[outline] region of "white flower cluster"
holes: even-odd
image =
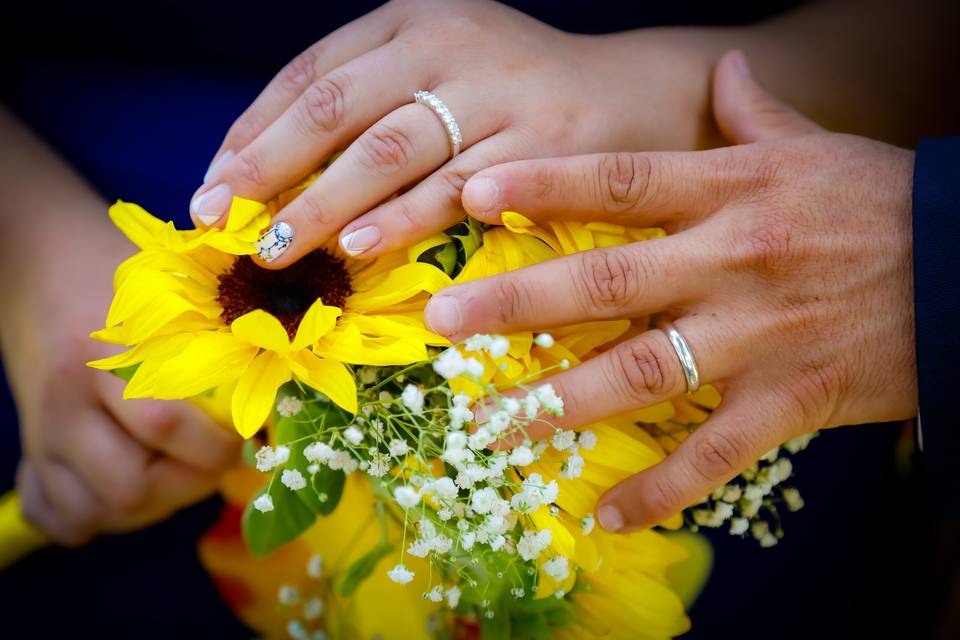
[[[460,345],[445,349],[427,366],[398,369],[367,367],[358,368],[360,411],[348,425],[318,427],[317,438],[305,444],[300,455],[292,456],[290,446],[264,447],[255,455],[259,471],[276,473],[274,478],[290,491],[314,490],[309,477],[324,467],[349,474],[362,471],[375,485],[375,495],[386,497],[403,515],[406,527],[416,535],[407,538],[398,563],[386,573],[391,580],[404,585],[416,576],[403,560],[406,554],[429,561],[434,575],[454,580],[455,584],[433,584],[423,597],[457,608],[463,588],[477,588],[468,575],[470,566],[498,554],[510,563],[528,563],[525,572],[493,572],[510,581],[519,598],[530,591],[517,575],[536,575],[536,564],[541,561],[544,574],[564,582],[575,569],[566,557],[545,553],[551,542],[551,530],[538,530],[529,515],[543,507],[557,515],[558,482],[526,468],[540,461],[548,449],[550,464],[559,464],[559,477],[576,478],[583,473],[584,459],[579,453],[596,445],[595,433],[559,430],[535,444],[527,435],[534,421],[541,436],[550,416],[563,416],[564,404],[552,384],[523,386],[509,396],[501,394],[489,381],[487,365],[501,366],[510,352],[510,341],[502,336],[475,335]],[[286,395],[277,402],[278,414],[295,416],[303,410],[302,401]],[[254,507],[266,513],[275,507],[266,492],[255,500]],[[542,333],[533,340],[541,348],[553,347],[554,338]],[[582,532],[589,534],[595,525],[592,514],[581,519]],[[483,393],[479,399],[453,389],[478,387]],[[294,592],[286,590],[280,602],[294,602]],[[310,565],[311,574],[321,575],[323,567]],[[485,605],[483,614],[492,618],[494,611]],[[494,445],[502,440],[510,445],[500,450]],[[437,476],[439,461],[446,473]]]
[[[763,547],[771,547],[777,544],[783,533],[776,506],[783,503],[789,511],[797,511],[803,508],[804,503],[799,490],[782,485],[794,473],[791,459],[783,456],[782,449],[791,454],[801,452],[817,433],[812,433],[793,439],[770,451],[733,481],[717,489],[701,502],[701,506],[689,512],[695,524],[692,528],[703,527],[718,528],[729,522],[729,534],[740,536],[749,532]],[[767,517],[773,518],[773,528]]]
[[[327,609],[322,593],[325,586],[323,582],[323,562],[320,556],[314,555],[307,561],[306,572],[308,579],[299,586],[284,584],[278,588],[277,602],[282,612],[293,617],[287,621],[286,629],[289,636],[295,640],[327,640],[328,636],[323,630],[322,617]]]

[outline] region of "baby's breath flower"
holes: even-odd
[[[742,517],[735,517],[730,520],[730,524],[729,533],[733,535],[742,535],[749,529],[749,519]]]
[[[325,443],[319,442],[313,442],[304,448],[303,454],[306,459],[311,462],[329,465],[336,453],[330,446]]]
[[[315,596],[304,603],[303,610],[303,618],[310,621],[317,619],[323,614],[324,608],[324,601],[319,597]]]
[[[549,383],[540,386],[536,388],[537,399],[547,412],[556,415],[563,415],[564,404],[562,399],[557,395],[553,386]]]
[[[387,574],[392,581],[399,584],[405,584],[411,582],[415,574],[410,571],[401,563],[396,565],[393,569],[387,572]]]
[[[534,338],[534,343],[539,346],[545,348],[551,348],[555,343],[554,339],[552,335],[548,333],[541,333]]]
[[[278,590],[278,602],[283,605],[290,606],[297,604],[299,601],[300,596],[297,588],[288,584],[283,584]]]
[[[568,449],[574,445],[576,438],[576,432],[569,430],[558,430],[556,434],[552,437],[551,442],[552,446],[559,451],[563,451]]]
[[[466,362],[459,350],[454,347],[451,347],[443,352],[433,363],[432,367],[437,374],[446,379],[450,380],[460,376],[466,371]]]
[[[257,470],[265,473],[270,471],[279,464],[276,451],[271,446],[263,446],[255,453],[256,466]]]
[[[396,501],[402,508],[407,509],[414,507],[420,502],[420,494],[414,489],[408,486],[401,486],[394,489],[394,497]]]
[[[254,508],[263,513],[266,513],[274,510],[274,506],[272,498],[267,494],[263,494],[255,499],[253,503]]]
[[[302,401],[294,396],[284,395],[278,401],[276,407],[278,413],[284,417],[292,417],[300,413],[303,407]]]
[[[530,393],[522,399],[525,417],[529,420],[533,419],[538,415],[540,408],[540,403],[535,393]]]
[[[595,526],[595,516],[591,513],[584,516],[580,519],[581,530],[584,535],[589,535],[593,530]]]
[[[578,446],[586,450],[591,450],[597,445],[597,436],[593,431],[587,430],[580,433],[578,437]]]
[[[346,440],[355,446],[358,446],[363,440],[364,436],[361,430],[356,425],[352,425],[344,431],[343,435]]]
[[[310,640],[309,635],[301,621],[297,620],[290,620],[287,625],[287,634],[294,640]]]
[[[583,457],[576,453],[569,456],[568,457],[561,466],[560,477],[570,479],[579,478],[582,474],[585,462]]]
[[[529,561],[535,560],[540,554],[550,543],[552,536],[552,532],[548,529],[534,532],[526,530],[517,545],[517,551],[524,560]]]
[[[366,470],[367,474],[372,477],[379,478],[385,476],[389,471],[391,466],[389,458],[384,454],[377,451],[371,458]]]
[[[778,538],[772,533],[768,532],[759,539],[759,543],[762,548],[768,548],[773,546],[778,543]]]
[[[568,558],[561,556],[557,556],[545,562],[542,567],[545,573],[550,576],[559,581],[562,581],[569,577],[569,565]]]
[[[485,369],[482,363],[478,360],[472,357],[466,359],[465,366],[467,375],[475,379],[479,379],[484,373]]]
[[[476,334],[471,337],[466,339],[465,344],[465,350],[470,351],[481,351],[489,348],[492,343],[492,337],[484,334]]]
[[[445,591],[445,597],[448,605],[451,609],[455,609],[458,605],[461,595],[461,589],[457,586],[452,586]]]
[[[518,467],[523,467],[533,463],[535,461],[535,457],[530,448],[524,445],[521,445],[510,452],[508,459],[509,464]]]
[[[319,555],[312,555],[307,562],[307,572],[308,576],[314,579],[320,579],[323,575],[323,558]]]
[[[494,336],[491,340],[488,351],[493,358],[500,358],[506,356],[508,352],[510,344],[508,339],[503,336]]]
[[[490,416],[485,425],[485,426],[492,434],[498,434],[504,431],[510,424],[510,415],[505,409],[494,413]]]
[[[804,501],[799,492],[796,488],[785,488],[782,492],[782,496],[789,511],[793,512],[798,511],[804,507]]]
[[[731,503],[737,502],[742,497],[742,488],[738,485],[726,485],[721,493],[721,499],[726,502]]]
[[[307,486],[306,480],[300,471],[295,469],[292,470],[288,469],[282,472],[281,477],[281,483],[292,491],[299,491]]]
[[[444,596],[442,588],[440,585],[436,585],[429,591],[424,593],[423,597],[433,602],[441,602]]]
[[[394,457],[401,457],[406,455],[409,451],[409,445],[405,441],[398,439],[392,439],[388,446],[389,454]]]
[[[483,514],[489,513],[492,509],[495,503],[501,499],[493,488],[487,487],[475,492],[471,499],[471,507],[476,513]]]
[[[424,394],[420,388],[412,384],[408,384],[404,389],[401,398],[402,404],[410,411],[415,414],[422,414],[424,403]]]

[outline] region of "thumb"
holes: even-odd
[[[721,132],[727,140],[735,144],[742,144],[770,139],[801,135],[822,131],[822,128],[768,92],[753,78],[745,56],[741,51],[733,50],[724,54],[716,65],[713,78],[713,108],[716,121]]]

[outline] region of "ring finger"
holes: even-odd
[[[406,186],[439,168],[451,155],[451,139],[445,126],[433,109],[412,102],[392,112],[371,127],[349,146],[344,153],[301,194],[277,214],[261,245],[260,261],[274,268],[286,266],[324,243],[348,222]],[[461,123],[462,148],[493,134],[498,122],[493,111],[454,95],[442,98]],[[374,227],[372,232],[354,234],[343,244],[348,253],[357,254],[381,241],[382,237],[367,237],[378,232]],[[284,233],[293,236],[291,240],[277,244],[277,225],[285,222]],[[441,86],[436,93],[441,96],[449,93]]]

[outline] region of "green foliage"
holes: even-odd
[[[273,501],[274,509],[264,514],[248,503],[242,521],[243,538],[253,557],[263,558],[280,546],[293,540],[314,523],[316,516],[298,496],[281,484],[278,478],[271,483],[268,492]]]
[[[370,576],[382,559],[394,551],[394,546],[386,542],[381,541],[365,554],[351,564],[343,574],[337,587],[338,594],[342,597],[350,597],[363,581]]]
[[[446,231],[450,241],[431,248],[423,252],[417,261],[435,265],[451,277],[456,277],[470,258],[482,245],[483,233],[488,226],[472,218],[467,217]]]

